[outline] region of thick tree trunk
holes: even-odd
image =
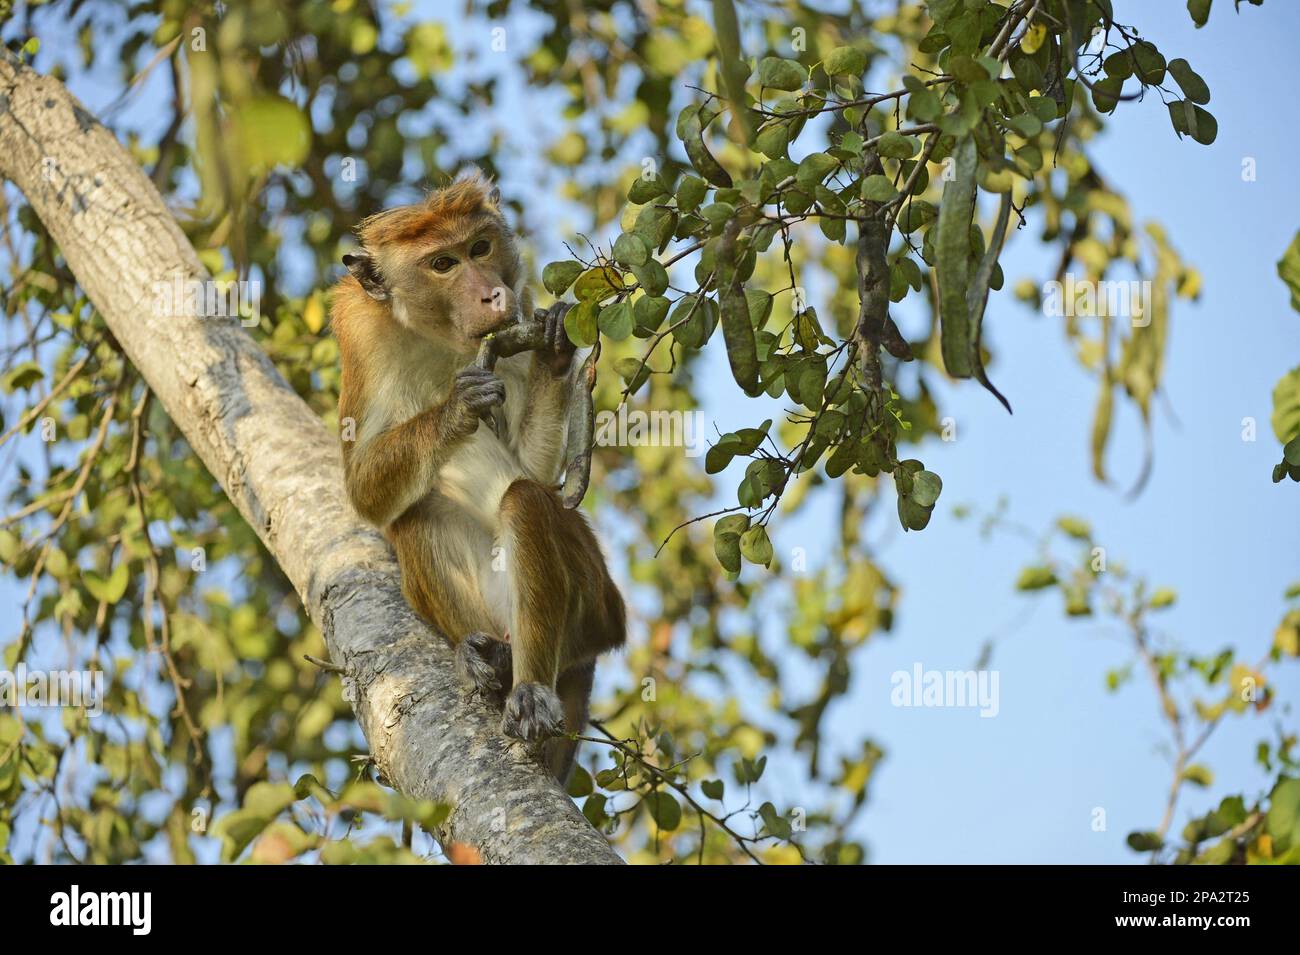
[[[345,499],[338,443],[235,320],[191,318],[178,306],[158,309],[158,285],[209,278],[154,186],[110,132],[97,122],[56,79],[38,75],[0,49],[0,175],[16,183],[57,242],[77,280],[188,441],[281,566],[326,639],[333,661],[345,668],[344,686],[379,769],[390,783],[407,795],[448,803],[454,810],[439,839],[473,845],[488,863],[617,863],[620,859],[521,745],[500,736],[497,716],[459,691],[449,644],[416,618],[400,594],[396,564],[384,540],[358,520]]]

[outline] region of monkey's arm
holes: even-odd
[[[399,424],[388,427],[371,437],[362,437],[354,448],[345,449],[344,461],[347,490],[354,507],[363,518],[381,528],[385,527],[428,493],[456,446],[476,430],[481,412],[504,400],[504,384],[489,371],[471,367],[457,375],[447,400]]]
[[[559,481],[572,399],[574,347],[568,338],[563,322],[570,305],[566,303],[557,303],[544,313],[542,342],[532,355],[527,387],[527,400],[517,427],[516,450],[525,474],[540,483],[551,485]]]

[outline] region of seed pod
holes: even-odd
[[[740,226],[739,221],[733,217],[727,224],[718,244],[715,258],[721,323],[729,361],[734,378],[747,395],[754,396],[761,390],[755,336],[737,262],[737,242]]]

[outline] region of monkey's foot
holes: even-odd
[[[564,731],[564,717],[562,705],[556,693],[550,688],[538,683],[522,683],[515,687],[507,699],[501,727],[504,735],[529,742],[535,742],[559,735]]]
[[[475,632],[465,636],[457,646],[456,659],[457,674],[462,684],[486,698],[499,704],[502,700],[504,689],[510,684],[511,652],[508,645],[483,632]]]

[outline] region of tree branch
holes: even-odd
[[[235,319],[192,317],[177,302],[160,307],[158,289],[210,278],[155,187],[113,136],[57,80],[34,73],[6,51],[0,51],[0,176],[15,182],[61,248],[69,266],[131,360],[199,456],[285,572],[326,641],[332,661],[345,669],[344,686],[382,776],[406,795],[450,804],[454,811],[437,835],[444,846],[467,842],[489,863],[618,863],[619,857],[522,746],[500,736],[497,714],[459,691],[451,649],[412,612],[400,593],[396,562],[381,537],[358,520],[345,499],[338,444]]]

